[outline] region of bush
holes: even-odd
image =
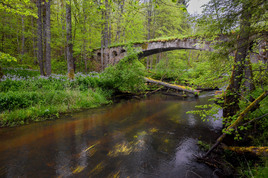
[[[101,76],[101,80],[103,87],[117,91],[126,92],[136,92],[142,90],[146,88],[144,80],[144,76],[145,68],[142,63],[138,60],[137,54],[133,51],[131,49],[128,49],[128,56],[119,61],[119,63],[113,66],[110,66],[105,69]]]

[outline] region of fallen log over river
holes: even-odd
[[[268,155],[268,147],[257,147],[253,146],[247,147],[231,147],[226,146],[222,147],[226,150],[229,150],[234,151],[238,153],[243,153],[248,152],[258,155]]]
[[[196,90],[190,87],[184,86],[173,84],[171,84],[157,80],[151,79],[152,78],[147,78],[145,77],[146,82],[152,83],[164,86],[168,88],[175,89],[175,90],[179,90],[191,93],[195,95],[196,96],[200,95],[199,94],[199,90]]]

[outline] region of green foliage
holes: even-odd
[[[219,119],[217,116],[218,113],[221,108],[219,105],[215,104],[210,104],[206,105],[200,105],[194,106],[200,110],[196,110],[185,112],[188,114],[195,114],[200,116],[202,121],[209,121],[209,117],[214,118],[214,120]]]
[[[263,62],[259,60],[257,63],[253,63],[252,65],[253,77],[253,82],[257,85],[267,86],[268,84],[268,78],[267,71],[268,65],[266,61],[266,64]]]
[[[156,66],[156,68],[154,72],[153,77],[159,79],[165,79],[178,82],[178,83],[185,84],[197,87],[213,87],[211,88],[217,87],[221,87],[227,84],[228,79],[230,74],[230,68],[231,60],[226,59],[222,56],[216,53],[206,52],[201,52],[192,50],[184,51],[176,51],[168,52],[163,58]]]
[[[165,5],[161,4],[160,3],[159,8],[156,9],[156,13],[155,20],[157,23],[151,25],[154,25],[153,28],[155,31],[155,37],[165,36],[169,36],[190,34],[191,31],[189,22],[187,20],[187,15],[185,12],[185,6],[182,5],[178,3],[176,4],[172,3],[170,0],[164,1]]]
[[[222,87],[227,84],[231,70],[230,68],[231,62],[231,60],[228,60],[228,56],[226,57],[225,55],[212,52],[199,52],[197,59],[199,60],[195,61],[193,60],[191,63],[191,68],[186,71],[185,76],[185,80],[187,80],[189,84],[192,84],[196,86],[205,87]]]
[[[1,0],[0,5],[0,11],[4,11],[8,13],[14,14],[15,15],[19,15],[30,16],[37,17],[36,12],[35,14],[31,8],[35,7],[34,6],[30,1],[31,0]],[[30,9],[29,6],[31,7]]]
[[[123,59],[119,61],[119,63],[113,66],[108,66],[105,70],[101,75],[101,81],[102,81],[105,88],[116,90],[123,92],[135,92],[140,91],[145,89],[144,74],[145,68],[140,62],[135,51],[131,50],[130,46],[127,51],[128,51],[128,55]]]
[[[240,155],[236,155],[234,156],[236,157],[232,156],[232,159],[234,159],[238,161],[239,163],[238,171],[237,172],[239,173],[240,177],[247,177],[262,178],[266,178],[268,175],[268,162],[266,157],[263,157],[261,163],[260,161],[252,160],[247,159],[245,156],[242,158],[238,156]]]
[[[247,21],[251,23],[250,31],[262,31],[267,29],[267,23],[265,19],[267,16],[267,2],[264,0],[251,0],[253,1],[243,0],[236,1],[228,0],[224,1],[218,0],[213,0],[206,4],[205,7],[204,13],[202,14],[202,18],[200,18],[198,23],[201,28],[203,33],[212,34],[216,34],[234,31],[237,30],[237,22],[240,21],[241,16],[245,11],[247,9],[251,15],[247,17]]]
[[[0,64],[4,65],[2,64],[4,63],[17,62],[17,59],[16,58],[11,56],[11,55],[1,52],[0,53]]]
[[[157,79],[162,79],[162,78],[175,81],[179,81],[180,82],[184,80],[184,78],[185,70],[188,68],[187,63],[187,59],[185,59],[185,57],[186,51],[173,51],[175,52],[171,52],[167,53],[167,56],[165,56],[164,59],[160,60],[158,64],[156,66],[155,70],[153,71],[154,73],[153,77]],[[169,60],[165,60],[166,57]]]
[[[36,77],[40,76],[40,72],[37,70],[26,69],[20,68],[10,69],[6,68],[8,69],[3,69],[4,72],[6,76],[10,76],[23,79],[27,79],[29,78]]]
[[[79,89],[80,91],[84,91],[91,88],[95,88],[99,86],[100,86],[100,79],[97,77],[83,77],[79,76],[74,80],[69,80],[64,76],[53,77],[48,78],[35,78],[27,80],[17,80],[7,79],[1,82],[0,83],[0,92],[17,91],[26,91],[24,90],[30,91],[34,91],[41,90],[39,91],[46,90],[65,90],[66,88],[75,89]]]
[[[268,163],[267,156],[264,161],[265,162],[264,166],[260,166],[253,170],[254,177],[259,178],[261,178],[268,177]]]
[[[170,36],[180,36],[189,34],[190,28],[187,18],[187,13],[184,6],[180,2],[174,3],[168,0],[164,0],[163,2],[151,1],[152,8],[148,8],[148,3],[139,3],[136,1],[128,0],[115,2],[110,0],[106,8],[104,2],[100,4],[96,1],[84,1],[70,1],[70,5],[72,9],[73,45],[73,55],[75,60],[76,72],[84,72],[97,70],[98,66],[91,60],[90,51],[101,46],[101,41],[104,34],[104,25],[108,20],[109,32],[108,45],[113,46],[113,44],[120,45],[124,43],[140,43],[148,40],[148,35],[150,32],[150,39],[157,39],[165,36],[171,40]],[[3,0],[0,4],[0,10],[1,14],[0,23],[0,33],[3,34],[1,40],[0,50],[5,53],[12,55],[18,59],[18,66],[11,65],[7,67],[20,67],[24,66],[33,69],[38,69],[37,52],[37,25],[35,22],[37,13],[36,2],[28,0]],[[51,5],[51,60],[53,73],[62,74],[66,73],[67,68],[66,59],[66,31],[65,27],[66,1],[55,0]],[[151,16],[149,21],[148,10],[151,10]],[[108,14],[107,19],[103,16],[104,12]]]
[[[204,151],[208,151],[210,149],[210,145],[209,145],[205,143],[200,140],[198,140],[198,143],[197,143],[202,150]]]
[[[0,53],[0,81],[1,79],[4,74],[2,67],[7,65],[8,64],[12,63],[13,62],[17,62],[17,59],[13,57],[8,54],[1,52]]]
[[[0,112],[4,111],[5,110],[12,110],[18,108],[25,108],[37,103],[39,100],[43,100],[45,96],[41,93],[33,92],[15,92],[11,91],[11,92],[4,93],[0,93]]]

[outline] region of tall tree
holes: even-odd
[[[37,36],[37,40],[38,56],[37,55],[39,63],[40,70],[40,74],[43,76],[45,75],[44,71],[43,54],[43,44],[42,39],[43,41],[42,35],[43,37],[42,33],[43,29],[42,31],[42,9],[41,0],[37,0],[38,16],[37,23],[38,25],[37,34],[38,32]]]
[[[234,63],[232,73],[230,80],[229,85],[226,90],[225,100],[223,112],[223,117],[231,117],[235,115],[239,109],[239,101],[243,95],[242,90],[242,83],[244,78],[251,78],[251,68],[250,63],[247,59],[249,52],[250,47],[254,40],[262,35],[261,31],[265,29],[265,23],[263,23],[264,18],[261,14],[267,14],[267,1],[263,0],[235,0],[237,1],[230,0],[224,1],[216,0],[212,0],[207,4],[206,12],[208,12],[207,17],[210,17],[210,21],[207,30],[217,32],[229,32],[235,28],[239,27],[236,33],[233,34],[237,36],[236,37],[234,45],[235,49]],[[254,87],[253,84],[247,84],[253,91]],[[252,82],[252,80],[248,80],[248,82]],[[212,19],[213,23],[210,23]],[[230,46],[230,42],[228,45]]]
[[[241,86],[243,77],[243,73],[245,68],[245,61],[248,54],[249,45],[250,41],[249,42],[250,32],[250,22],[247,20],[251,18],[251,14],[248,10],[245,4],[243,4],[243,12],[241,16],[240,32],[238,36],[237,43],[237,49],[235,53],[235,59],[232,74],[231,76],[229,85],[226,91],[224,112],[224,117],[232,116],[236,114],[237,111],[239,111],[239,99],[241,95]]]
[[[71,11],[71,0],[68,0],[66,4],[66,28],[67,46],[67,57],[68,75],[69,79],[74,79],[74,68],[73,51],[72,33],[72,28]]]
[[[148,1],[147,12],[147,40],[150,40],[151,38],[151,34],[152,36],[151,31],[152,15],[153,11],[153,4],[152,0],[150,0]],[[151,56],[148,56],[147,59],[146,68],[149,69],[151,65],[150,66],[151,60]]]
[[[46,66],[46,75],[49,76],[51,75],[51,32],[50,13],[51,15],[50,8],[50,4],[51,0],[48,0],[46,3],[46,22],[45,26],[46,25],[45,29],[46,29],[45,33],[46,39],[45,37],[46,43],[46,64],[45,62]]]
[[[22,37],[21,42],[22,40],[21,45],[21,55],[23,56],[25,53],[25,27],[24,18],[22,15],[21,20],[22,18],[22,24],[21,22],[22,26]]]

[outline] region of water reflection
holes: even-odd
[[[193,177],[199,175],[203,177],[212,177],[212,170],[204,165],[195,162],[193,154],[198,154],[200,151],[196,143],[201,136],[202,140],[209,141],[215,140],[216,134],[221,129],[221,122],[211,120],[208,122],[204,122],[194,115],[185,114],[186,111],[193,109],[196,104],[207,104],[208,95],[198,98],[178,99],[171,97],[159,95],[153,96],[140,101],[127,101],[97,109],[81,112],[55,121],[38,123],[22,127],[0,130],[0,176],[14,177],[25,176],[60,177],[78,176],[81,177],[111,177],[115,176],[126,177]]]

